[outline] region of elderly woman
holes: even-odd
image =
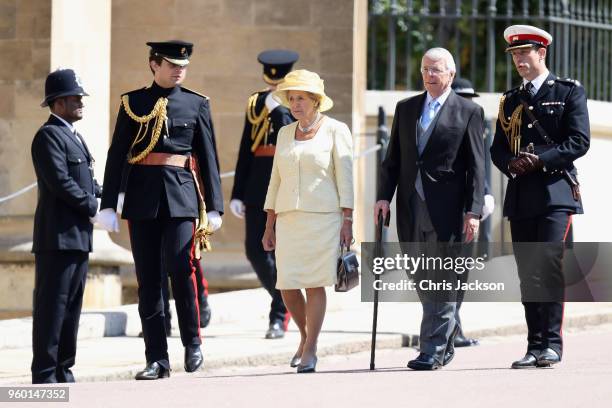
[[[322,114],[333,106],[333,101],[324,93],[324,85],[318,74],[305,70],[297,70],[288,73],[273,95],[278,101],[289,108],[297,121],[280,129],[277,140],[272,172],[264,207],[267,212],[267,222],[262,242],[265,250],[276,250],[277,270],[277,287],[281,292],[284,301],[300,331],[301,341],[290,365],[297,368],[298,373],[314,372],[317,361],[316,352],[318,338],[324,318],[326,306],[326,296],[325,287],[335,284],[337,263],[341,245],[349,246],[352,240],[353,181],[352,176],[352,139],[348,125]],[[305,289],[305,297],[300,289]]]

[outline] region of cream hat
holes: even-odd
[[[285,106],[289,107],[289,103],[287,99],[287,91],[291,90],[304,91],[319,95],[321,99],[319,110],[321,112],[327,111],[333,107],[333,101],[324,93],[324,82],[317,73],[301,69],[299,70],[295,70],[287,74],[282,82],[277,86],[277,90],[273,92],[273,98]]]

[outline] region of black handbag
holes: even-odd
[[[337,268],[337,282],[335,285],[335,292],[346,292],[353,288],[359,284],[359,263],[356,254],[348,248],[341,246],[341,253],[338,259]]]

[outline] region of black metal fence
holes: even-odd
[[[549,31],[554,39],[548,51],[547,64],[552,72],[562,77],[571,77],[583,83],[590,99],[612,101],[612,0],[436,0],[369,0],[368,47],[368,89],[383,89],[392,90],[421,89],[420,60],[425,50],[434,46],[446,47],[455,57],[458,75],[471,79],[479,91],[501,92],[519,83],[519,78],[515,71],[510,58],[504,51],[506,46],[503,36],[504,29],[511,24],[531,24]]]

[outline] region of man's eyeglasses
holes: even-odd
[[[420,70],[423,75],[427,74],[428,73],[432,75],[440,75],[448,71],[433,67],[422,67]]]

